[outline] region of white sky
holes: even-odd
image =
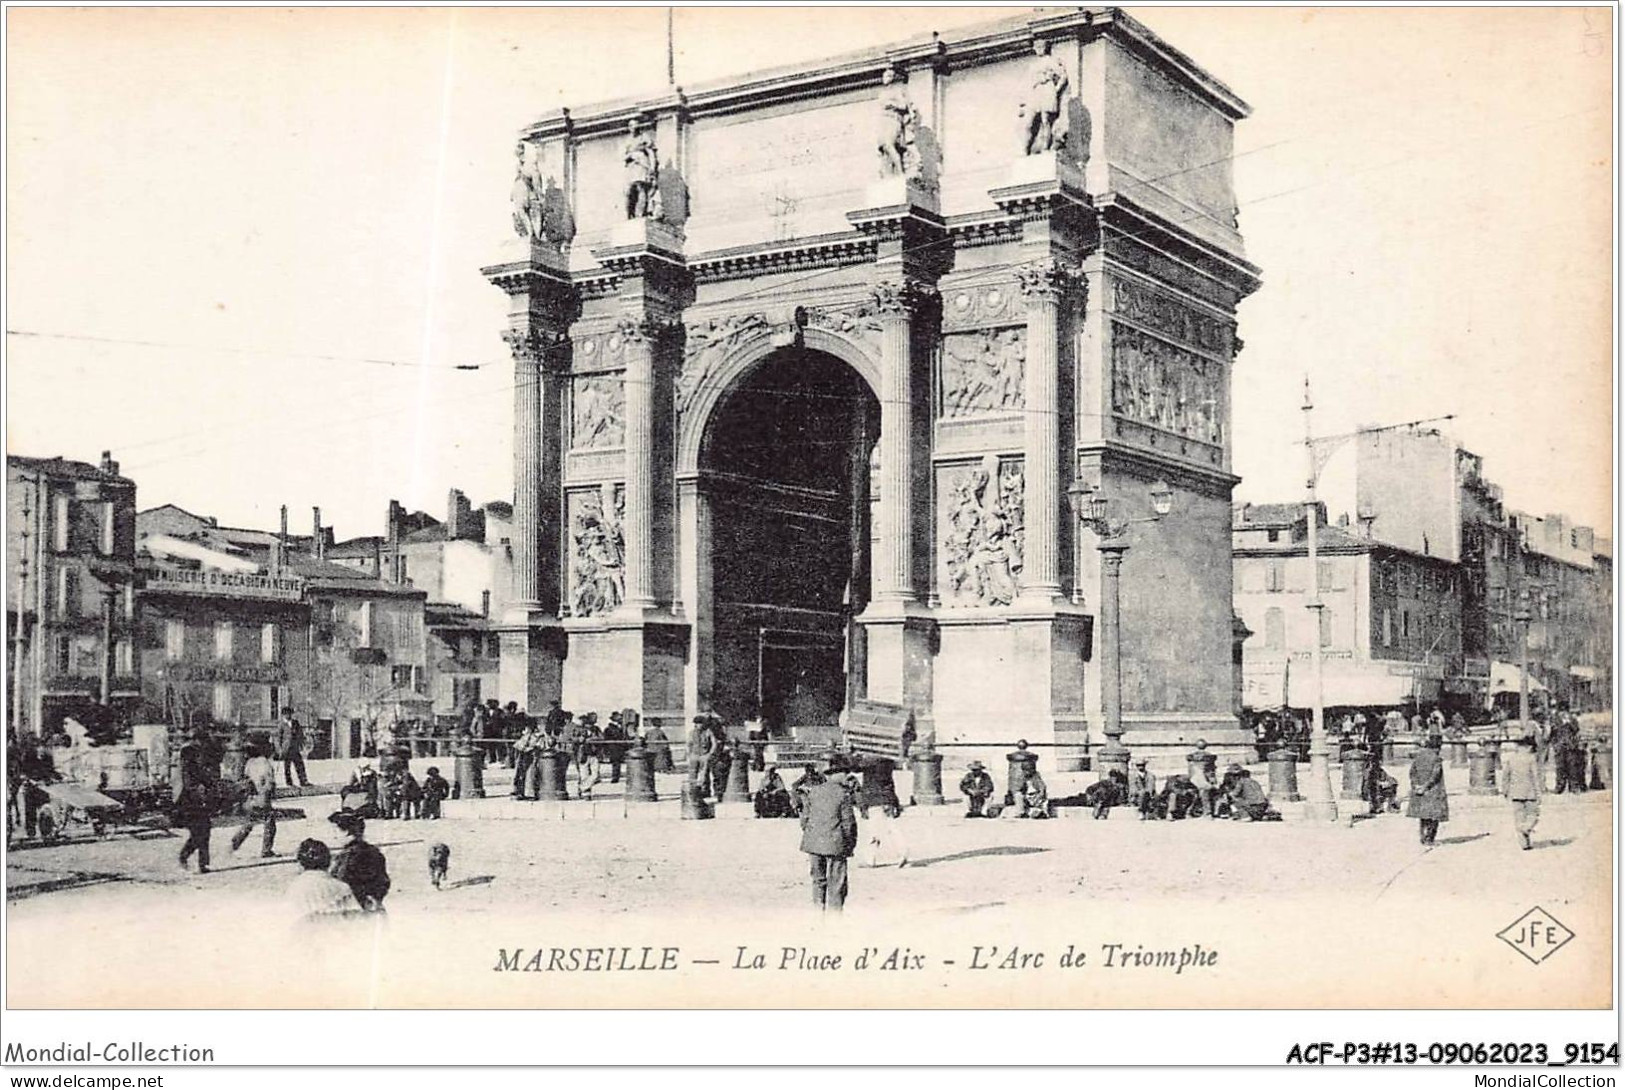
[[[665,10],[11,10],[8,23],[8,329],[157,345],[7,336],[8,451],[92,459],[108,447],[138,483],[143,507],[171,501],[230,523],[272,526],[282,502],[302,532],[316,504],[342,537],[378,532],[389,497],[441,515],[450,486],[481,502],[511,496],[509,367],[500,339],[506,299],[478,275],[508,233],[513,134],[546,110],[665,87]],[[1235,175],[1250,258],[1264,269],[1265,287],[1243,306],[1233,400],[1238,499],[1289,500],[1302,496],[1301,379],[1314,378],[1319,432],[1454,412],[1453,434],[1482,455],[1514,507],[1612,524],[1611,12],[1606,9],[1128,9],[1237,90],[1256,110],[1238,129]],[[679,9],[676,16],[679,84],[819,57],[1016,11],[917,8],[855,11]],[[354,362],[352,358],[423,362],[435,370]],[[1334,498],[1352,450],[1327,472]]]

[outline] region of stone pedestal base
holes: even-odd
[[[515,611],[505,616],[499,633],[500,657],[497,698],[503,705],[511,701],[531,715],[540,716],[545,714],[551,701],[560,698],[562,665],[566,651],[566,634],[555,617],[525,611]]]
[[[563,705],[572,712],[597,711],[603,721],[611,710],[634,708],[641,713],[644,730],[659,725],[669,738],[684,738],[683,711],[684,670],[689,641],[689,625],[668,618],[610,618],[603,622],[569,623],[569,656],[563,670]]]
[[[934,661],[937,647],[936,623],[913,605],[906,608],[888,609],[873,607],[858,619],[864,627],[867,652],[866,673],[867,699],[901,705],[914,712],[916,737],[928,742],[935,734],[935,723],[932,711]]]
[[[938,189],[919,176],[889,176],[870,184],[865,191],[864,210],[853,214],[861,216],[870,211],[884,209],[915,208],[933,212],[938,211]]]
[[[1085,192],[1085,180],[1082,171],[1071,159],[1052,151],[1039,154],[1020,157],[1014,161],[1004,185],[989,191],[995,202],[1012,199],[1028,191],[1049,192],[1061,190],[1080,196]]]

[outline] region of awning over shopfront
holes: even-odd
[[[1440,682],[1434,679],[1414,679],[1410,676],[1374,671],[1367,672],[1326,674],[1324,681],[1323,705],[1327,707],[1379,707],[1402,706],[1416,700],[1427,702],[1438,698]],[[1310,707],[1313,701],[1312,680],[1307,670],[1295,670],[1290,678],[1289,697],[1292,707]]]
[[[1520,691],[1519,668],[1513,664],[1496,661],[1491,663],[1491,668],[1489,692],[1492,696],[1499,693],[1516,693]],[[1547,686],[1542,683],[1531,673],[1528,679],[1529,692],[1548,692]]]

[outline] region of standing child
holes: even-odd
[[[408,820],[417,819],[420,815],[423,792],[421,786],[408,769],[403,773],[402,788],[402,817]]]

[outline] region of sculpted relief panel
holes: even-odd
[[[1206,351],[1226,356],[1230,354],[1232,334],[1229,324],[1132,280],[1113,276],[1110,280],[1113,313],[1171,338]]]
[[[571,492],[568,499],[569,531],[570,535],[568,600],[571,614],[577,617],[599,616],[614,611],[624,598],[624,542],[622,530],[624,511],[624,491],[619,485],[607,483],[599,489]]]
[[[945,334],[942,344],[942,395],[941,416],[947,420],[1020,411],[1024,404],[1026,329],[1016,327],[999,330],[982,330]]]
[[[621,373],[577,375],[572,379],[571,416],[571,450],[585,450],[620,447],[624,445],[625,427],[625,395]]]
[[[1023,563],[1024,537],[1024,478],[1021,460],[989,456],[971,465],[943,467],[939,470],[939,516],[941,525],[942,575],[938,585],[944,604],[954,606],[1007,605],[1017,596]]]
[[[1112,324],[1111,395],[1112,411],[1119,416],[1207,444],[1222,446],[1224,439],[1222,418],[1224,365],[1145,333],[1115,320]]]

